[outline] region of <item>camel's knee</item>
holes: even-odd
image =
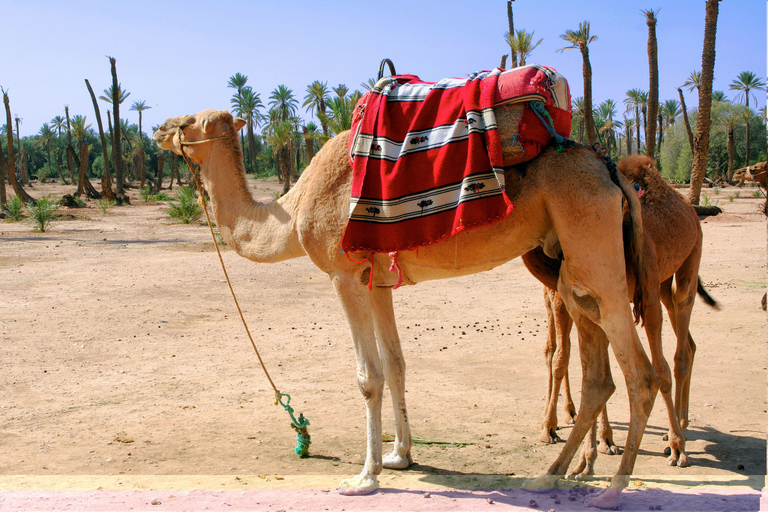
[[[381,400],[383,394],[384,378],[380,372],[375,371],[373,372],[358,372],[358,387],[366,402]]]
[[[599,303],[597,299],[591,291],[575,286],[572,287],[570,296],[572,305],[577,309],[574,313],[581,315],[593,323],[599,325],[601,319],[601,315]]]

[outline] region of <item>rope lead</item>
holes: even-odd
[[[309,455],[308,449],[311,441],[307,429],[309,422],[301,413],[297,419],[293,416],[294,409],[289,406],[290,395],[279,391],[271,378],[252,336],[238,301],[226,269],[220,249],[214,233],[213,226],[209,215],[203,186],[198,171],[183,150],[185,146],[202,144],[230,137],[224,136],[197,141],[186,141],[182,127],[178,127],[180,153],[193,176],[202,200],[203,208],[207,222],[224,275],[238,312],[250,342],[268,381],[275,392],[275,405],[280,404],[290,415],[292,422],[292,427],[297,433],[297,445],[294,452],[303,458]],[[285,405],[281,401],[281,397],[288,397]]]

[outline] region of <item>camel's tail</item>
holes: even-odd
[[[644,241],[641,208],[637,193],[628,179],[617,171],[616,166],[607,156],[605,159],[613,182],[620,188],[624,196],[628,211],[628,216],[624,225],[624,235],[625,257],[628,272],[633,272],[635,276],[635,284],[633,298],[633,311],[635,322],[638,323],[645,318],[645,297],[649,296],[648,288],[649,284],[644,259]]]
[[[721,310],[719,303],[711,297],[705,288],[704,289],[700,276],[698,279],[697,292],[698,294],[704,302],[706,304],[716,310]]]

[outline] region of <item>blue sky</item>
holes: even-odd
[[[193,113],[206,108],[229,109],[233,90],[226,87],[229,77],[239,72],[249,77],[248,83],[267,105],[270,92],[283,83],[303,102],[307,86],[315,80],[327,81],[330,88],[344,82],[353,91],[377,73],[381,58],[392,58],[399,73],[413,73],[430,82],[498,66],[503,53],[509,52],[502,35],[508,30],[505,0],[313,1],[269,1],[251,0],[183,1],[3,0],[0,5],[3,39],[7,44],[0,67],[0,85],[9,92],[13,114],[22,118],[21,135],[32,135],[69,105],[71,114],[85,115],[96,128],[93,108],[83,80],[87,78],[98,95],[112,83],[107,55],[116,57],[119,82],[131,94],[126,103],[143,100],[152,108],[144,113],[144,132],[173,116]],[[677,99],[676,87],[701,66],[705,1],[699,0],[515,0],[515,28],[534,32],[543,41],[528,61],[552,66],[569,80],[573,97],[582,95],[582,58],[577,50],[557,51],[567,45],[559,36],[587,19],[597,40],[590,46],[595,104],[611,97],[621,106],[627,89],[648,89],[647,28],[641,9],[659,9],[657,30],[659,46],[660,100]],[[766,2],[759,0],[726,0],[720,3],[714,88],[734,97],[728,86],[738,73],[747,70],[766,77]],[[136,124],[139,117],[123,103],[120,116]],[[685,91],[688,108],[697,106],[697,94]],[[765,93],[757,92],[757,107],[765,106]]]

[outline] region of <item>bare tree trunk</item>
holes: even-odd
[[[8,173],[8,163],[1,143],[0,146],[0,212],[4,208],[7,202],[6,186],[5,186],[7,171]]]
[[[79,167],[79,171],[78,188],[75,194],[77,196],[85,196],[94,199],[100,199],[102,196],[95,189],[88,179],[87,174],[88,160],[90,149],[89,145],[81,141],[80,144]]]
[[[305,144],[307,152],[308,161],[310,162],[314,156],[313,146],[312,141],[309,137],[309,132],[306,126],[302,126],[304,137]]]
[[[117,78],[116,65],[116,59],[109,57],[111,67],[112,81],[112,97],[114,120],[113,137],[112,135],[113,145],[113,150],[112,154],[115,171],[116,185],[116,195],[120,203],[125,195],[124,188],[124,172],[122,158],[120,128],[119,101],[119,96],[120,90]]]
[[[684,96],[681,88],[677,88],[678,91],[682,109],[684,123],[686,128],[686,129],[690,147],[692,154],[694,150],[693,135],[691,127],[688,116],[687,109],[685,102]]]
[[[104,172],[101,179],[102,194],[106,199],[114,201],[116,196],[112,190],[108,148],[105,137],[99,108],[96,97],[87,79],[84,80],[91,97],[95,112],[95,114],[99,131],[99,135],[102,148],[102,153],[104,164]]]
[[[731,183],[733,179],[733,174],[735,170],[734,166],[735,162],[735,152],[734,135],[734,131],[732,127],[728,126],[727,129],[727,140],[728,162],[727,182]]]
[[[706,0],[705,26],[702,59],[702,68],[699,95],[699,109],[696,134],[694,138],[694,151],[689,199],[693,205],[698,205],[703,181],[705,177],[710,138],[710,128],[711,100],[715,59],[715,48],[718,12],[719,12],[719,0]]]
[[[13,146],[13,134],[12,117],[9,102],[9,98],[7,92],[3,91],[3,98],[6,114],[6,125],[8,148],[8,153],[7,176],[16,195],[23,202],[36,204],[36,200],[33,198],[24,190],[16,176],[14,165],[15,160]]]
[[[157,157],[157,165],[156,180],[155,187],[156,193],[159,193],[162,187],[162,183],[164,171],[165,161],[165,152],[161,149],[159,149]]]
[[[65,113],[67,124],[67,145],[65,149],[68,171],[69,171],[72,184],[76,183],[76,178],[73,164],[72,153],[74,153],[74,149],[72,146],[71,133],[71,129],[69,113],[68,106],[65,106]]]
[[[507,0],[507,11],[509,31],[510,37],[514,37],[515,32],[514,27],[513,13],[512,2],[513,0]],[[511,54],[512,68],[518,67],[518,61],[517,52],[511,47]]]

